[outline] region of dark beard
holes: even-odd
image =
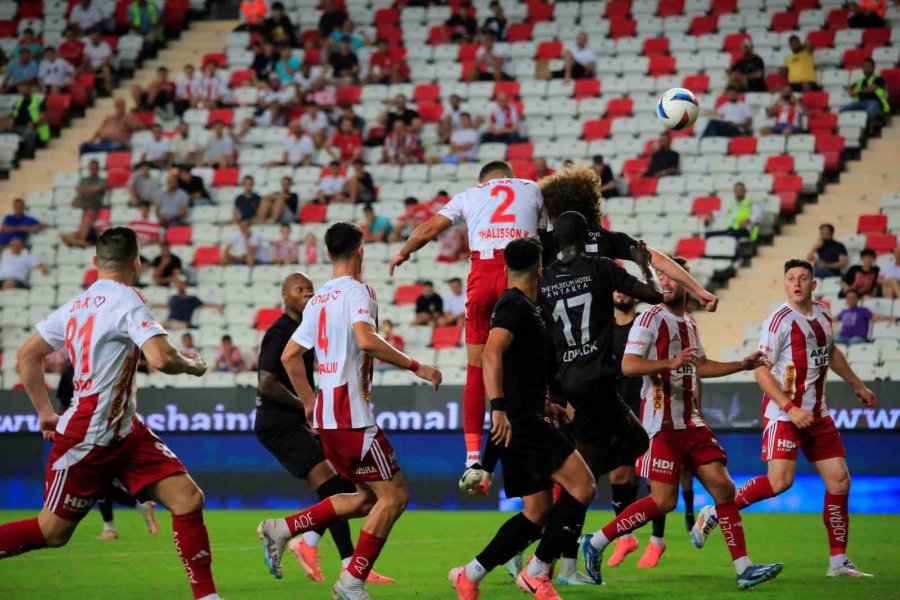
[[[627,313],[634,309],[636,305],[636,301],[633,300],[629,302],[614,302],[613,304],[615,309],[619,311]]]

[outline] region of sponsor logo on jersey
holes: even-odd
[[[662,409],[664,398],[664,393],[662,387],[661,382],[657,381],[653,381],[653,406],[655,411],[658,411]]]
[[[313,305],[323,304],[332,300],[336,300],[341,294],[341,290],[334,290],[325,294],[319,294],[312,297],[308,302]]]
[[[828,346],[818,347],[809,350],[809,356],[810,366],[819,367],[824,367],[828,365],[830,350]]]
[[[84,297],[75,299],[71,307],[69,312],[70,314],[76,311],[82,310],[90,307],[91,299],[90,295]]]
[[[377,470],[372,466],[362,466],[357,468],[355,472],[356,475],[363,475],[376,474]]]
[[[73,392],[79,392],[90,391],[94,381],[90,378],[85,380],[73,380]]]
[[[789,397],[794,395],[794,388],[796,377],[796,371],[794,365],[790,364],[785,367],[784,380],[784,391]]]
[[[580,357],[589,355],[597,350],[596,342],[592,342],[581,346],[583,347],[565,351],[562,358],[563,362],[570,362]]]
[[[816,339],[815,336],[815,334],[811,331],[807,333],[806,338],[807,339]]]
[[[778,449],[785,451],[792,451],[796,449],[797,445],[793,441],[785,439],[778,439],[777,442]]]
[[[661,471],[665,473],[672,473],[675,467],[674,461],[665,460],[663,459],[653,458],[651,465],[654,470]]]
[[[338,372],[339,364],[338,362],[327,362],[325,363],[320,363],[318,366],[318,370],[319,374],[334,374]]]

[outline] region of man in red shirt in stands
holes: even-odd
[[[326,143],[326,150],[331,157],[340,161],[345,166],[360,157],[362,146],[362,140],[360,134],[353,127],[352,121],[347,118],[342,118],[340,125],[340,130],[334,134],[330,140]]]

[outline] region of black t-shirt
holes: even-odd
[[[748,58],[743,57],[737,60],[732,66],[732,70],[745,76],[760,70],[763,74],[763,77],[748,77],[747,82],[747,91],[766,91],[764,77],[765,71],[764,62],[761,57],[754,55]]]
[[[847,252],[846,248],[843,244],[832,239],[823,243],[816,253],[818,259],[826,263],[834,263],[838,261],[841,256],[846,256]],[[836,275],[840,275],[840,268],[835,269],[831,269],[832,273]]]
[[[496,40],[501,41],[505,41],[505,33],[507,22],[505,18],[501,20],[491,16],[486,19],[481,29],[488,29],[492,31]]]
[[[858,96],[857,100],[875,100],[880,102],[880,98],[873,92],[863,93],[861,92]],[[885,88],[885,82],[883,77],[878,76],[871,82],[879,88]],[[861,87],[866,87],[868,84],[868,78],[863,77],[863,86]]]
[[[614,317],[612,294],[617,290],[628,295],[632,294],[637,280],[609,258],[581,254],[554,263],[545,269],[541,279],[541,307],[552,333],[556,354],[557,370],[555,379],[564,393],[573,393],[587,382],[615,375],[617,371],[611,346]]]
[[[539,307],[522,292],[514,287],[504,291],[494,308],[489,327],[506,329],[513,335],[513,341],[503,356],[503,388],[507,406],[506,411],[510,419],[522,416],[537,414],[543,416],[547,381],[546,349],[548,345],[548,335]]]
[[[609,165],[605,164],[601,170],[600,177],[601,185],[604,185],[614,180],[614,176],[612,171]],[[618,194],[617,190],[613,189],[602,192],[604,198],[617,196]]]
[[[164,277],[171,277],[176,270],[180,270],[183,268],[181,259],[172,253],[170,256],[170,260],[166,266],[162,271],[161,276]],[[162,263],[162,256],[157,256],[151,263],[153,269],[159,268]]]
[[[268,56],[262,53],[255,54],[251,67],[254,71],[258,80],[265,81],[272,72],[279,57],[275,54]]]
[[[189,295],[183,297],[179,295],[173,295],[169,301],[169,319],[190,323],[194,311],[198,308],[204,304],[197,296]]]
[[[296,32],[291,21],[285,14],[279,20],[271,16],[263,21],[263,29],[268,37],[275,39],[279,39],[286,38],[288,44],[294,47],[298,46],[297,41]]]
[[[333,52],[329,58],[329,62],[335,74],[339,74],[345,71],[348,71],[359,64],[359,61],[355,53],[351,52],[345,55],[338,52]]]
[[[261,198],[258,194],[253,193],[249,196],[242,193],[235,198],[234,204],[238,211],[240,220],[248,220],[254,218],[261,203]]]
[[[286,207],[295,214],[297,214],[299,203],[299,199],[297,193],[291,192],[288,196],[286,203]]]
[[[322,31],[323,35],[327,36],[331,34],[333,30],[341,27],[347,19],[347,13],[341,10],[335,10],[330,12],[326,12],[321,16],[318,29]]]
[[[617,391],[620,397],[630,406],[634,406],[639,404],[642,385],[643,382],[642,377],[629,377],[622,374],[621,367],[627,340],[635,319],[625,325],[620,325],[614,322],[612,335],[613,335],[612,353],[616,368]]]
[[[199,193],[201,198],[209,199],[210,196],[204,185],[202,178],[193,174],[190,180],[186,182],[180,178],[178,180],[178,187],[187,193],[193,200],[193,196],[195,193]]]
[[[416,313],[443,313],[443,302],[441,296],[437,294],[432,294],[429,298],[421,294],[416,300]]]
[[[468,17],[462,17],[458,15],[453,15],[445,22],[451,29],[453,41],[463,38],[470,38],[474,36],[477,28],[477,22],[474,18]]]
[[[412,109],[407,109],[401,114],[399,114],[395,111],[389,111],[386,120],[386,131],[389,132],[393,130],[393,125],[396,120],[401,119],[407,127],[412,124],[414,120],[419,118],[419,113]]]
[[[677,169],[679,165],[679,153],[670,149],[662,149],[654,152],[651,156],[647,170],[647,175],[652,177],[663,171],[674,168]]]
[[[585,254],[589,256],[600,256],[612,259],[633,260],[632,248],[638,245],[638,242],[627,234],[621,232],[611,231],[600,227],[588,233],[588,241],[585,247]],[[548,266],[557,261],[558,247],[552,231],[542,231],[539,235],[543,250],[542,265]]]
[[[297,395],[281,361],[281,356],[288,342],[300,323],[296,322],[285,313],[279,318],[265,334],[261,343],[258,364],[259,372],[266,371],[272,373],[280,383],[284,385],[291,393]],[[259,409],[275,411],[281,411],[290,415],[304,414],[302,410],[294,411],[258,393],[257,405]],[[314,351],[308,351],[303,356],[308,381],[311,388],[315,390],[315,385],[313,376],[315,355]]]
[[[855,265],[847,271],[843,277],[843,281],[849,286],[860,294],[865,295],[873,295],[877,287],[877,281],[880,270],[878,266],[873,266],[871,270],[865,271],[861,265]]]

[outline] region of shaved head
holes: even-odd
[[[285,277],[282,283],[282,290],[283,292],[293,286],[304,284],[312,285],[312,280],[305,274],[301,272],[294,272]]]
[[[294,320],[299,321],[302,313],[308,301],[313,295],[314,289],[312,280],[306,275],[300,272],[294,272],[285,277],[282,284],[282,296],[284,303],[285,310]]]

